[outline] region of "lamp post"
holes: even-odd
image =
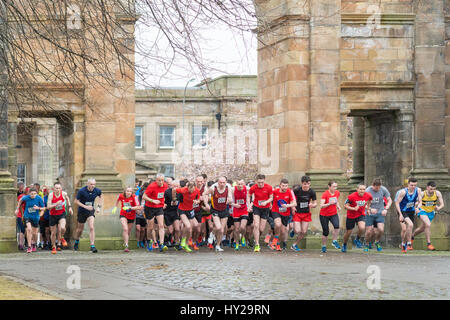
[[[186,93],[187,87],[190,82],[195,80],[195,78],[190,78],[192,79],[188,80],[186,84],[184,89],[184,93],[182,107],[182,158],[184,158],[185,148],[185,139],[184,128],[185,130],[184,112],[186,96]],[[185,175],[184,162],[183,165],[183,178]]]

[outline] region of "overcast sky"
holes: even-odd
[[[257,67],[256,36],[250,32],[243,35],[233,32],[224,26],[218,26],[213,29],[209,28],[202,30],[201,34],[203,38],[201,42],[201,50],[202,57],[208,67],[207,73],[207,77],[212,78],[227,74],[238,75],[256,75]],[[179,56],[171,67],[169,73],[165,72],[164,62],[159,62],[155,60],[144,57],[136,50],[136,63],[145,74],[146,85],[166,87],[184,87],[189,79],[193,78],[197,79],[189,83],[190,87],[202,80],[201,74],[196,70],[195,66]],[[158,36],[157,31],[153,31],[138,22],[136,30],[136,39],[138,43],[151,45],[157,42],[159,54],[163,56],[170,56],[170,51],[164,37]],[[142,89],[145,85],[136,78],[136,86]]]

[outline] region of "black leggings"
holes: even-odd
[[[336,215],[328,216],[324,216],[320,215],[320,221],[323,231],[323,236],[328,236],[329,234],[329,222],[331,222],[333,226],[334,229],[339,229],[339,219],[338,214],[334,214]]]

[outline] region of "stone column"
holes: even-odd
[[[364,169],[365,139],[365,125],[363,117],[353,117],[352,120],[353,129],[352,134],[352,158],[353,172],[350,178],[349,184],[357,184],[364,181]],[[366,181],[366,184],[370,184],[371,181]]]
[[[286,0],[276,3],[265,1],[256,1],[259,25],[258,32],[259,41],[258,54],[258,104],[257,111],[258,117],[259,139],[258,150],[260,171],[265,174],[269,183],[279,183],[281,177],[287,177],[291,184],[298,183],[308,166],[308,152],[309,130],[308,126],[309,112],[309,78],[310,68],[309,45],[309,21],[310,15],[309,1],[299,1]],[[267,146],[270,151],[265,152]]]
[[[340,93],[340,53],[341,1],[335,0],[316,0],[311,2],[311,35],[310,39],[311,47],[310,57],[311,61],[310,87],[311,99],[310,107],[309,166],[308,174],[311,176],[313,188],[320,190],[326,190],[328,181],[332,179],[337,181],[340,189],[348,183],[345,176],[347,151],[346,140],[347,131],[346,114],[341,114],[339,101]]]
[[[6,69],[7,57],[6,46],[1,40],[6,33],[6,13],[3,3],[0,3],[0,236],[0,252],[9,250],[14,247],[15,231],[15,219],[14,215],[15,203],[15,195],[14,182],[8,169],[8,164],[9,160],[8,153],[8,102],[7,87],[8,81]]]
[[[32,183],[39,182],[41,185],[52,186],[58,175],[58,154],[57,150],[58,146],[57,139],[56,119],[52,118],[47,118],[43,119],[32,119],[32,121],[36,121],[36,125],[33,131],[32,144]]]
[[[445,56],[445,35],[444,0],[430,0],[428,1],[417,1],[416,10],[415,55],[415,70],[417,81],[415,103],[416,114],[415,121],[414,165],[411,173],[419,179],[419,185],[423,187],[428,180],[435,180],[439,189],[450,189],[449,169],[445,161],[445,85],[445,72],[444,68]]]

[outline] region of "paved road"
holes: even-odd
[[[301,253],[290,252],[280,253],[265,249],[258,254],[245,250],[236,253],[229,249],[223,253],[215,253],[203,248],[200,252],[189,254],[183,252],[149,253],[143,250],[135,250],[127,254],[120,251],[105,251],[97,253],[65,251],[58,253],[55,257],[46,251],[29,254],[21,253],[0,255],[0,274],[11,276],[53,295],[66,299],[210,299],[425,299],[450,299],[450,252],[431,253],[417,251],[403,255],[397,250],[388,250],[382,253],[372,252],[368,254],[354,250],[345,254],[331,250],[324,255],[317,250],[307,250]],[[69,276],[66,272],[70,265],[79,266],[81,271],[81,289],[68,289],[66,283]],[[369,276],[367,269],[371,264],[379,267],[381,278],[381,290],[369,290],[366,283]]]

